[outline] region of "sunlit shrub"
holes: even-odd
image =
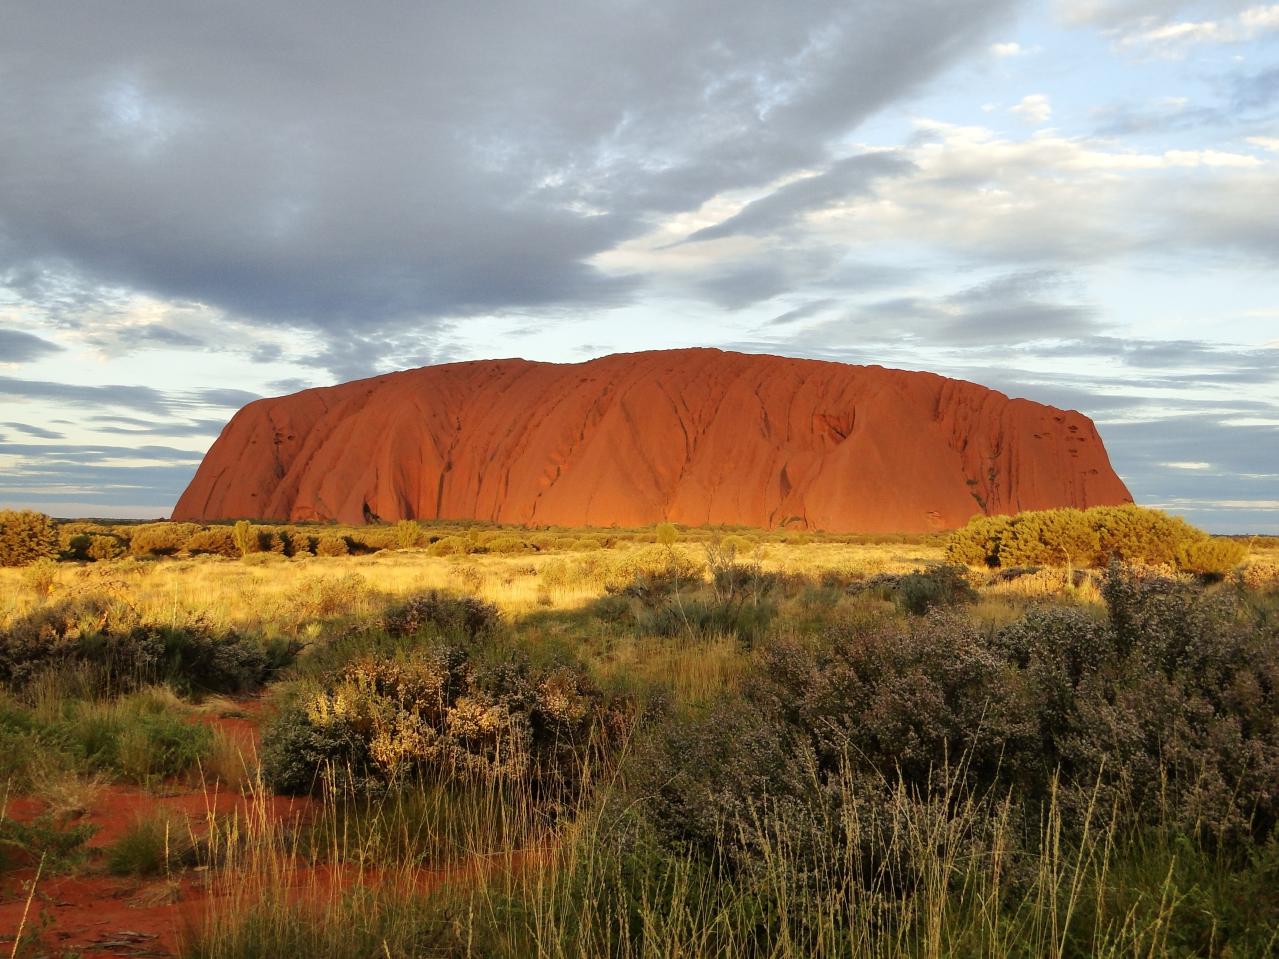
[[[1063,509],[1021,512],[1015,516],[977,517],[948,537],[945,548],[948,562],[995,567],[1046,565],[1105,566],[1113,557],[1125,562],[1152,565],[1175,565],[1193,572],[1223,572],[1222,565],[1235,555],[1235,546],[1215,545],[1206,534],[1180,519],[1156,510],[1131,505],[1115,507],[1095,507],[1087,510]]]
[[[263,772],[268,782],[279,792],[307,792],[323,784],[326,770],[360,789],[417,774],[443,780],[521,781],[543,795],[552,795],[574,782],[600,716],[602,697],[580,668],[569,664],[536,667],[519,655],[476,662],[461,647],[433,646],[401,658],[367,657],[348,664],[323,689],[311,694],[269,727],[263,741]]]
[[[328,557],[345,556],[350,552],[346,538],[335,535],[324,535],[317,540],[314,550],[315,555]]]
[[[195,524],[173,523],[142,524],[134,528],[131,533],[129,548],[131,553],[136,556],[166,557],[176,555],[199,529]]]
[[[1174,559],[1176,566],[1183,571],[1211,577],[1222,578],[1242,562],[1247,554],[1247,547],[1238,541],[1220,537],[1211,537],[1204,539],[1183,543],[1178,546]]]
[[[59,546],[58,534],[52,519],[43,513],[27,510],[20,511],[4,510],[0,512],[0,566],[24,566],[42,559],[57,559]]]
[[[187,552],[193,555],[215,555],[229,557],[235,557],[241,554],[236,544],[233,531],[225,527],[211,527],[196,532],[187,539],[184,548]]]

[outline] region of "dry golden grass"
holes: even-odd
[[[51,599],[86,591],[107,591],[127,601],[149,622],[177,622],[191,616],[202,616],[214,627],[232,627],[256,632],[295,635],[310,622],[339,615],[364,616],[399,598],[433,588],[469,593],[493,603],[509,616],[520,616],[538,609],[573,609],[600,595],[610,567],[621,568],[657,546],[623,543],[611,549],[549,554],[434,557],[424,549],[388,550],[365,556],[287,558],[269,554],[254,554],[247,561],[208,556],[148,561],[128,559],[85,564],[61,563],[54,572]],[[828,570],[868,574],[905,572],[942,559],[940,547],[898,544],[766,543],[741,556],[768,569],[817,576]],[[0,569],[0,622],[11,620],[45,600],[24,586],[21,570]],[[697,565],[706,561],[703,545],[676,544],[674,551]],[[570,571],[548,584],[547,568],[553,566]]]

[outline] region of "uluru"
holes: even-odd
[[[1131,503],[1090,418],[935,374],[711,349],[687,349],[611,355],[573,365],[512,359],[452,363],[399,372],[249,403],[229,421],[173,510],[173,519],[210,521],[237,518],[354,523],[405,519],[476,519],[525,525],[628,526],[661,522],[799,527],[842,532],[918,532],[957,527],[976,514]]]

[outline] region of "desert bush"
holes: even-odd
[[[88,670],[99,693],[112,694],[159,682],[171,682],[183,688],[230,693],[255,688],[294,657],[296,649],[281,641],[268,646],[233,633],[214,633],[198,621],[182,626],[163,626],[141,622],[133,610],[97,593],[66,598],[30,611],[0,633],[0,681],[12,689],[22,689],[48,675],[62,671]]]
[[[1211,537],[1179,544],[1174,559],[1177,568],[1198,575],[1220,579],[1242,563],[1247,554],[1247,546],[1237,541],[1220,537]]]
[[[236,544],[233,531],[225,527],[211,527],[194,533],[185,541],[184,550],[192,555],[216,555],[228,557],[235,557],[241,554]]]
[[[23,569],[22,583],[39,599],[46,599],[53,593],[57,580],[58,565],[54,560],[46,558],[30,564]]]
[[[27,510],[2,510],[0,514],[0,566],[25,566],[42,559],[57,559],[59,543],[57,530],[52,519],[43,513]]]
[[[161,813],[138,817],[106,850],[105,864],[108,872],[114,875],[156,876],[165,874],[176,868],[195,863],[196,844],[189,823],[184,819]]]
[[[966,567],[950,564],[940,564],[902,576],[897,579],[897,596],[903,607],[912,614],[920,615],[934,608],[968,604],[976,601],[977,593],[968,580]]]
[[[423,533],[420,524],[410,519],[399,520],[394,529],[397,547],[401,549],[411,549],[420,545]]]
[[[258,548],[258,538],[252,523],[247,520],[239,520],[234,525],[232,531],[233,540],[241,557],[246,557],[251,553],[256,552]]]
[[[513,554],[529,552],[530,548],[522,539],[513,535],[499,535],[488,539],[484,544],[488,552],[496,554]]]
[[[263,774],[272,788],[282,792],[306,792],[324,784],[325,774],[342,777],[343,785],[364,789],[418,774],[436,780],[519,781],[545,795],[556,794],[576,779],[604,701],[581,668],[571,663],[536,666],[517,653],[478,659],[461,647],[436,645],[396,658],[369,656],[348,664],[323,688],[310,694],[269,727],[263,739]]]
[[[317,540],[314,550],[315,555],[328,557],[345,556],[350,552],[347,540],[343,537],[332,535],[324,535]]]
[[[1195,566],[1218,566],[1234,556],[1234,546],[1213,545],[1208,535],[1180,519],[1156,510],[1131,505],[1116,507],[1095,507],[1087,510],[1063,509],[1021,512],[1015,516],[977,517],[948,537],[945,548],[948,563],[997,567],[1055,565],[1105,566],[1111,559],[1149,565],[1176,565],[1180,559],[1185,570],[1199,572],[1223,572],[1219,569],[1191,569]]]
[[[382,617],[381,627],[392,638],[401,638],[426,633],[446,637],[459,642],[471,644],[496,633],[501,625],[501,616],[496,606],[470,596],[456,596],[433,590],[411,598],[387,611]]]
[[[1055,802],[1078,827],[1091,807],[1111,810],[1132,828],[1153,820],[1217,846],[1240,850],[1274,835],[1279,816],[1279,650],[1275,626],[1237,605],[1231,592],[1208,594],[1193,585],[1113,568],[1103,590],[1110,616],[1102,621],[1072,607],[1040,609],[992,635],[951,611],[937,611],[906,623],[832,632],[820,642],[783,639],[768,644],[744,690],[699,713],[674,717],[639,770],[653,820],[666,840],[745,867],[763,841],[757,832],[762,810],[781,810],[844,829],[828,802],[833,791],[854,790],[872,818],[903,799],[927,804],[952,790],[956,770],[972,795],[1005,794],[1032,825],[1042,809]]]
[[[172,556],[178,553],[199,528],[192,524],[170,523],[155,523],[136,526],[131,532],[129,550],[135,556],[152,556],[157,557]]]
[[[399,534],[396,527],[390,526],[366,526],[351,534],[348,538],[353,553],[369,553],[399,548]]]
[[[477,546],[463,537],[455,536],[447,536],[432,543],[428,549],[429,555],[444,557],[444,556],[463,555],[476,551]]]
[[[291,540],[287,531],[270,527],[261,526],[253,528],[256,538],[256,545],[255,552],[285,556],[291,555]]]
[[[128,551],[127,541],[117,536],[111,535],[89,535],[90,542],[86,551],[86,558],[91,561],[103,561],[117,559],[125,555]]]
[[[1270,590],[1279,589],[1279,563],[1254,560],[1238,571],[1237,577],[1239,585],[1243,588],[1260,592]]]

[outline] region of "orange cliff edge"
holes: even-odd
[[[688,524],[793,525],[839,532],[919,532],[960,526],[975,514],[1130,503],[1132,497],[1113,469],[1093,422],[1078,412],[1064,411],[935,374],[705,349],[616,354],[578,364],[552,364],[513,359],[456,363],[405,371],[250,403],[235,415],[214,444],[172,513],[175,520],[250,518],[294,521],[319,520],[479,519],[525,525],[630,526],[666,521]]]

